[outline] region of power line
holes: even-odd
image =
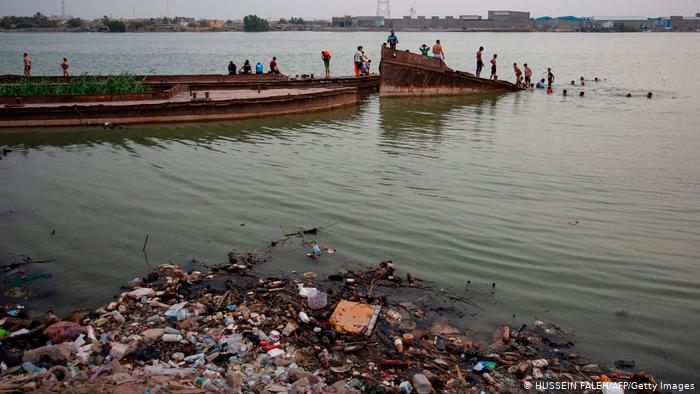
[[[392,18],[391,17],[390,6],[390,0],[377,0],[377,16],[382,16],[388,19]]]

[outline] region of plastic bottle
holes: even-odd
[[[400,321],[401,319],[401,314],[398,312],[394,310],[391,310],[387,311],[387,317],[388,317],[394,320]]]
[[[399,385],[399,389],[402,394],[408,394],[412,393],[413,389],[413,386],[408,381],[404,381]]]
[[[403,353],[404,349],[403,347],[403,343],[401,338],[397,337],[394,341],[395,350],[399,353]]]
[[[305,312],[301,311],[300,313],[299,311],[299,317],[301,321],[305,323],[309,323],[310,322],[310,318],[309,317]]]
[[[182,335],[176,334],[164,334],[161,338],[163,342],[178,342],[182,340],[183,339]]]
[[[125,318],[124,317],[119,311],[116,310],[112,312],[112,317],[119,323],[123,323],[125,322]]]

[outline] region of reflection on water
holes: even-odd
[[[87,127],[43,129],[3,130],[0,134],[0,144],[16,149],[35,149],[45,146],[62,147],[79,146],[90,147],[96,144],[108,144],[117,149],[129,150],[132,144],[148,147],[162,147],[163,142],[178,142],[213,149],[213,142],[223,139],[243,143],[257,143],[267,138],[284,138],[285,131],[328,124],[349,122],[359,114],[359,106],[355,106],[311,114],[291,115],[280,117],[271,117],[264,119],[251,119],[232,122],[190,123],[121,126],[114,130],[106,129],[99,126]]]
[[[421,97],[387,98],[379,100],[379,127],[381,131],[379,147],[386,153],[390,155],[410,154],[415,155],[430,155],[437,158],[440,146],[445,140],[445,133],[447,129],[461,129],[466,134],[470,134],[473,142],[480,143],[484,133],[489,134],[490,130],[485,130],[482,126],[483,117],[493,117],[493,112],[501,95],[478,97]]]

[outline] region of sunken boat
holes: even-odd
[[[394,50],[384,46],[381,53],[380,74],[380,97],[432,96],[448,96],[494,94],[519,91],[524,89],[508,81],[492,80],[477,77],[470,73],[453,70],[447,66],[443,60],[405,51]]]
[[[379,83],[378,77],[357,78],[353,77],[323,78],[295,78],[271,75],[239,75],[231,76],[209,75],[157,75],[134,77],[146,92],[115,94],[84,94],[78,95],[62,94],[42,96],[0,96],[0,130],[31,127],[77,126],[106,125],[110,126],[149,123],[224,121],[332,110],[358,104],[360,91],[376,89]],[[55,86],[65,86],[69,83],[77,83],[81,77],[71,77],[69,81],[59,77],[40,77],[35,80]],[[0,86],[21,84],[23,80],[16,76],[0,76]],[[91,77],[101,83],[109,77]]]

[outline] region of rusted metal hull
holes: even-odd
[[[237,88],[244,89],[289,88],[322,87],[354,87],[363,90],[379,89],[380,76],[354,77],[310,78],[291,78],[287,76],[268,74],[236,75],[194,74],[192,75],[159,75],[135,76],[136,79],[141,81],[146,85],[157,89],[180,84],[186,84],[195,89]],[[17,75],[2,75],[0,79],[0,84],[16,84],[21,82],[24,77]],[[66,83],[65,78],[56,76],[36,77],[32,79],[41,80],[46,79],[53,83]]]
[[[493,81],[477,77],[471,74],[452,70],[440,59],[428,57],[408,52],[403,52],[385,47],[382,50],[382,57],[380,67],[380,97],[429,96],[472,95],[493,94],[519,91],[523,89],[507,81]]]
[[[354,105],[359,101],[358,88],[338,88],[318,92],[255,98],[225,100],[170,102],[151,103],[145,102],[122,103],[118,105],[97,104],[11,107],[0,107],[0,128],[101,125],[106,123],[111,125],[149,123],[191,122],[233,120],[329,110]]]

